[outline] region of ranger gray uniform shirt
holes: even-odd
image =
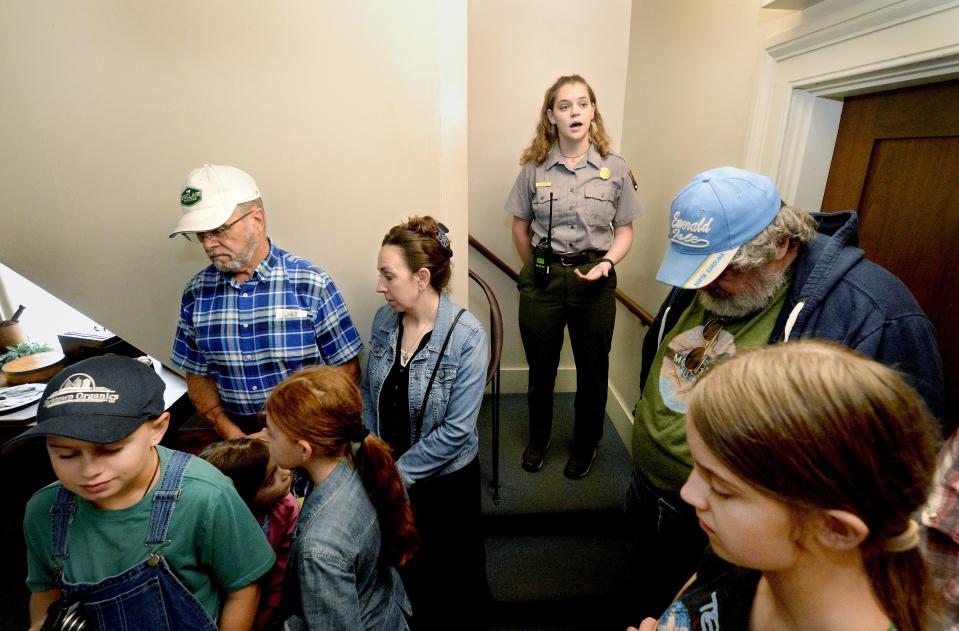
[[[577,252],[587,250],[607,251],[612,243],[614,229],[630,223],[640,216],[642,210],[632,175],[624,159],[611,152],[604,158],[591,143],[585,157],[571,170],[566,166],[558,145],[554,144],[545,161],[539,165],[529,162],[523,165],[507,200],[505,210],[521,219],[531,221],[533,246],[546,236],[549,223],[549,197],[553,193],[552,248],[555,252]]]

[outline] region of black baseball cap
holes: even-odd
[[[109,354],[77,362],[58,373],[46,386],[38,408],[36,426],[7,441],[3,447],[3,454],[26,439],[41,436],[59,436],[101,444],[108,444],[122,440],[131,434],[146,421],[158,418],[165,410],[164,397],[165,383],[147,363],[127,357]]]

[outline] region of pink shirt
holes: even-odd
[[[283,579],[288,559],[292,537],[301,508],[296,498],[290,493],[274,505],[267,517],[267,538],[277,557],[274,566],[262,580],[262,592],[259,611],[253,629],[257,631],[262,631],[278,608],[281,601]]]

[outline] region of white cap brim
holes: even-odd
[[[681,252],[671,244],[664,257],[656,277],[659,282],[686,289],[698,289],[710,284],[724,271],[740,247],[713,253],[701,254],[691,254]]]
[[[182,215],[174,231],[169,235],[170,239],[182,233],[189,233],[213,230],[223,225],[232,214],[235,207],[224,208],[193,210]]]

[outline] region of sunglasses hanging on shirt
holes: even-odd
[[[715,344],[723,328],[724,320],[720,318],[713,318],[706,323],[703,328],[702,335],[704,341],[704,345],[692,349],[687,355],[684,361],[684,368],[689,371],[695,374],[699,374],[704,365],[709,352]]]

